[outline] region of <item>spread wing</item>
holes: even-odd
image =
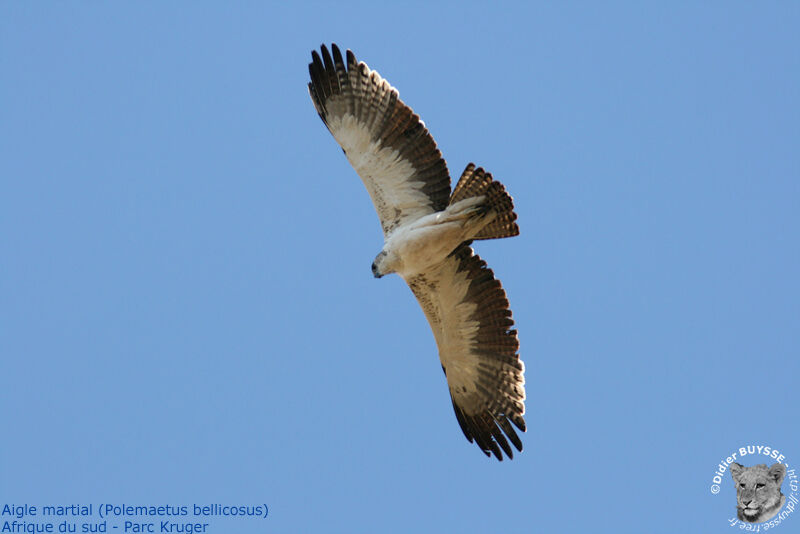
[[[509,458],[514,458],[508,440],[521,452],[522,444],[511,423],[524,433],[524,366],[517,353],[519,345],[511,314],[505,292],[483,260],[466,244],[462,244],[440,264],[430,272],[410,278],[407,282],[421,305],[434,333],[457,419],[467,439],[475,442],[488,457],[492,452],[499,460],[503,459],[501,448]]]
[[[446,164],[432,137],[419,117],[399,99],[398,92],[375,71],[370,70],[364,62],[357,62],[351,50],[346,51],[346,64],[338,48],[334,43],[332,58],[325,45],[321,47],[321,57],[316,51],[312,52],[313,61],[309,65],[311,81],[308,86],[312,100],[320,116],[363,181],[377,211],[385,237],[405,223],[446,208],[450,194],[450,180]]]

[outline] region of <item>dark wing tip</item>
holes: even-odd
[[[322,57],[324,65],[327,70],[333,70],[333,61],[331,56],[326,46],[323,44],[321,47]]]
[[[344,68],[344,64],[341,52],[338,46],[333,42],[332,47],[333,60],[337,69]]]
[[[320,45],[319,53],[316,49],[311,51],[312,61],[309,65],[309,73],[310,79],[309,92],[320,116],[326,124],[327,102],[330,97],[342,93],[341,76],[346,71],[339,48],[334,42],[331,46],[333,56],[325,44]]]
[[[476,443],[480,450],[488,457],[494,456],[499,461],[503,461],[503,451],[509,459],[513,459],[513,450],[509,444],[509,440],[520,453],[523,449],[522,442],[504,414],[493,415],[488,411],[472,416],[466,414],[451,396],[451,399],[457,420],[462,431],[470,443]],[[519,429],[524,432],[524,428]]]

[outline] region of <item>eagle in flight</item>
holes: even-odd
[[[513,237],[519,234],[511,196],[491,175],[470,162],[452,192],[447,165],[422,119],[400,100],[396,89],[347,49],[345,58],[334,43],[331,52],[322,44],[321,53],[311,52],[309,93],[319,115],[362,180],[372,200],[383,230],[385,244],[371,266],[375,278],[397,272],[413,291],[433,331],[457,419],[468,441],[475,442],[487,456],[514,458],[510,443],[520,452],[523,445],[513,426],[524,432],[524,365],[518,354],[519,343],[504,289],[483,260],[469,247],[473,240]]]

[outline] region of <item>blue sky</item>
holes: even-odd
[[[267,520],[212,520],[208,532],[728,532],[736,500],[729,476],[716,497],[708,490],[718,462],[750,443],[778,448],[792,467],[800,461],[798,410],[800,303],[800,105],[800,7],[791,2],[625,3],[435,4],[204,2],[71,3],[7,2],[0,4],[0,317],[0,503],[268,504]],[[374,280],[369,266],[382,245],[380,228],[364,187],[315,113],[306,91],[309,51],[333,40],[386,77],[428,125],[456,178],[470,160],[492,172],[514,196],[522,235],[475,245],[508,291],[527,368],[526,450],[511,461],[491,461],[465,440],[455,420],[431,332],[413,296],[398,276]],[[790,532],[800,520],[791,516],[778,532]]]

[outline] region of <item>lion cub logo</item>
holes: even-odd
[[[757,465],[750,467],[745,467],[737,463],[732,463],[729,468],[737,489],[737,506],[738,518],[743,521],[753,523],[758,523],[766,521],[776,516],[786,500],[780,489],[783,480],[786,474],[786,468],[783,464],[775,463],[769,468],[764,464]]]

